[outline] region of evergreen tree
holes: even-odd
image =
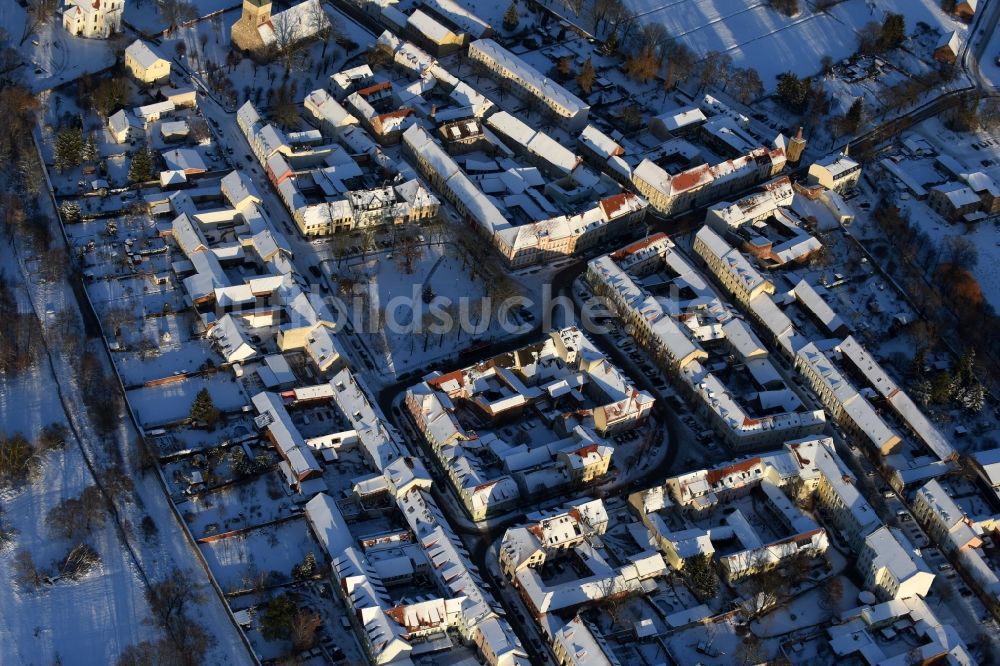
[[[811,91],[811,82],[809,78],[801,79],[795,74],[791,72],[787,72],[778,76],[778,81],[777,94],[780,101],[789,109],[795,111],[800,111],[804,109],[809,99]]]
[[[581,70],[576,79],[577,83],[582,91],[586,94],[590,94],[592,90],[596,75],[592,61],[589,57],[583,65]]]
[[[974,349],[970,348],[961,357],[955,370],[956,379],[962,386],[967,386],[976,381],[974,370],[975,360],[975,353]]]
[[[933,393],[933,385],[929,380],[922,376],[914,382],[911,387],[911,392],[915,400],[922,406],[926,406],[930,403]]]
[[[75,201],[64,200],[60,207],[60,211],[62,215],[64,223],[71,223],[78,222],[81,218],[82,212],[79,203]]]
[[[56,135],[54,151],[54,166],[59,172],[77,167],[82,163],[85,143],[82,131],[79,127],[68,127],[63,129]]]
[[[295,580],[304,580],[313,577],[317,572],[317,563],[314,553],[308,552],[301,563],[295,565],[292,570],[292,575]]]
[[[694,593],[702,601],[712,598],[717,594],[719,585],[718,577],[711,565],[711,557],[703,554],[685,559],[683,570]]]
[[[509,32],[516,30],[519,24],[519,19],[517,11],[517,2],[514,0],[510,5],[506,11],[503,18],[503,28]]]
[[[927,355],[927,348],[921,347],[916,351],[911,368],[911,376],[915,378],[921,378],[925,376],[927,365],[926,357]]]
[[[845,117],[845,124],[848,132],[853,133],[857,131],[863,121],[865,109],[863,97],[859,97],[854,100]]]
[[[945,403],[950,399],[952,392],[952,379],[950,373],[943,371],[936,374],[931,382],[931,392],[930,396],[932,401],[936,403]]]
[[[985,400],[985,387],[977,381],[970,385],[964,390],[961,403],[962,407],[973,414],[977,414],[982,410]]]
[[[903,41],[905,37],[905,19],[901,14],[889,13],[886,17],[883,23],[879,42],[882,49],[887,50],[898,47]]]
[[[295,613],[297,609],[293,601],[286,594],[273,598],[267,605],[267,608],[260,620],[261,633],[265,639],[271,641],[287,639],[290,634]]]
[[[152,155],[147,146],[143,146],[134,155],[131,162],[128,174],[128,180],[131,182],[148,182],[152,177]]]
[[[219,413],[207,388],[204,388],[200,390],[192,404],[190,414],[190,418],[196,422],[205,424],[211,428],[215,424],[219,417]]]
[[[94,133],[92,131],[83,145],[81,156],[83,162],[91,162],[95,161],[99,158],[99,154]]]

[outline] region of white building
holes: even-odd
[[[124,5],[124,0],[68,0],[63,9],[63,26],[66,31],[75,36],[90,38],[107,39],[111,34],[121,32],[121,23]]]
[[[982,546],[982,528],[970,520],[940,484],[937,480],[933,479],[917,491],[913,499],[913,514],[925,527],[928,533],[945,552],[956,553]]]
[[[926,596],[934,579],[934,575],[920,556],[915,554],[889,527],[883,526],[865,537],[863,546],[858,554],[857,567],[859,571],[865,578],[865,586],[884,600],[907,598],[915,595],[922,597]]]
[[[843,192],[853,188],[861,177],[861,165],[848,156],[847,149],[842,152],[819,159],[809,167],[808,176],[810,184],[817,184],[832,190]]]

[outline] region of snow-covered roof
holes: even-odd
[[[947,460],[956,457],[956,451],[940,431],[927,417],[904,390],[900,388],[868,351],[853,336],[849,336],[838,346],[841,353],[850,360],[875,389],[889,402],[909,428],[913,431],[925,446],[941,460]]]
[[[624,150],[621,145],[602,132],[595,125],[587,125],[581,133],[579,139],[579,143],[600,157],[607,159],[624,154]]]
[[[275,45],[279,48],[286,48],[299,41],[310,38],[325,30],[330,29],[330,23],[322,4],[317,0],[306,0],[282,12],[272,15],[270,19],[257,27],[258,32],[265,46]]]
[[[108,117],[108,121],[109,127],[113,134],[117,135],[125,132],[138,124],[126,110],[122,109]]]
[[[824,168],[831,176],[833,180],[837,180],[842,175],[859,167],[859,163],[850,157],[841,153],[835,153],[816,160],[813,166],[818,166]]]
[[[184,171],[186,173],[202,173],[208,170],[200,154],[196,150],[188,148],[178,148],[161,153],[168,170]]]
[[[831,308],[825,299],[813,285],[802,279],[795,286],[793,290],[796,298],[825,328],[828,333],[836,332],[846,325],[842,318]]]
[[[162,114],[171,112],[175,110],[176,106],[172,100],[167,100],[162,102],[157,102],[139,107],[135,108],[133,111],[136,117],[145,122],[150,122],[160,117]]]
[[[259,415],[263,418],[261,427],[267,431],[272,442],[290,466],[292,472],[297,479],[302,479],[306,476],[318,474],[322,472],[311,450],[307,445],[289,415],[280,397],[272,392],[262,392],[253,396],[251,401]]]
[[[406,24],[412,29],[421,34],[433,43],[437,45],[441,45],[455,40],[456,36],[452,31],[430,16],[417,8],[407,19]]]
[[[704,226],[696,233],[696,240],[700,241],[703,248],[721,262],[723,269],[730,273],[736,283],[740,285],[743,290],[749,293],[759,288],[763,288],[767,291],[773,292],[773,284],[766,280],[740,251],[730,245],[709,226]]]
[[[992,486],[996,487],[1000,487],[1000,448],[995,448],[983,451],[972,454],[977,463],[983,468],[984,475]]]
[[[222,193],[233,207],[240,211],[249,202],[260,204],[263,199],[252,180],[242,171],[234,170],[221,179],[220,185]]]
[[[798,349],[797,356],[800,361],[811,368],[814,376],[825,385],[829,396],[838,403],[844,412],[875,446],[881,449],[900,438],[882,418],[867,399],[858,392],[854,387],[837,369],[826,355],[811,342]]]
[[[305,515],[321,545],[329,556],[334,557],[339,555],[356,544],[348,525],[341,512],[332,498],[324,493],[319,493],[305,504]]]
[[[565,655],[565,666],[613,666],[619,663],[615,656],[610,658],[605,652],[601,644],[594,636],[588,624],[577,615],[555,632],[552,637],[553,643],[558,646],[557,653]]]
[[[209,333],[219,351],[227,363],[243,362],[258,355],[258,351],[251,345],[243,328],[233,316],[225,313],[215,324]]]
[[[504,111],[500,111],[491,115],[487,120],[487,124],[495,130],[508,137],[526,151],[536,156],[552,166],[552,168],[562,173],[567,174],[573,171],[577,163],[574,153],[543,132],[532,128],[516,117]]]
[[[343,92],[348,91],[360,81],[366,81],[373,78],[374,74],[369,65],[365,64],[359,66],[341,71],[330,76],[330,79],[334,86]]]
[[[919,575],[929,578],[934,578],[921,557],[916,556],[898,540],[889,527],[884,526],[875,530],[865,538],[865,543],[874,555],[872,559],[872,567],[877,571],[884,568],[899,585]]]
[[[410,42],[400,39],[387,29],[379,36],[377,43],[389,49],[393,54],[394,62],[422,76],[426,73],[433,70],[438,61],[429,54]]]
[[[1000,197],[1000,187],[995,180],[985,173],[980,171],[970,173],[962,174],[962,177],[972,190],[978,193],[984,192],[993,197]]]
[[[317,89],[308,94],[304,101],[304,105],[317,119],[333,128],[338,128],[345,125],[357,124],[357,119],[353,116],[335,99],[323,89]]]
[[[132,57],[139,65],[146,69],[153,67],[160,61],[168,62],[165,59],[157,55],[142,39],[137,39],[125,48],[125,54]]]
[[[473,38],[479,38],[491,31],[490,25],[477,15],[454,0],[426,0],[425,4],[435,10]]]
[[[704,113],[696,106],[689,106],[669,110],[662,113],[655,117],[652,122],[662,124],[663,128],[672,133],[694,124],[704,123],[707,119]]]
[[[977,205],[981,202],[979,196],[969,187],[961,183],[953,182],[932,187],[930,191],[939,193],[947,198],[951,206],[957,209],[971,205]]]
[[[562,114],[571,117],[589,110],[589,106],[566,89],[547,78],[526,62],[489,38],[474,41],[470,45],[470,56],[474,59],[478,57],[493,62],[500,71],[500,75],[514,78],[533,88],[537,96],[550,106],[561,109]]]
[[[333,376],[329,385],[334,388],[333,398],[358,434],[360,442],[368,457],[378,469],[383,469],[401,455],[402,448],[397,439],[395,433],[388,428],[387,421],[378,406],[369,401],[360,379],[345,368]]]
[[[958,55],[961,47],[961,38],[958,31],[953,31],[950,33],[945,33],[936,45],[935,50],[943,48],[946,48],[951,51],[954,55]]]
[[[160,133],[166,138],[178,136],[184,136],[188,134],[189,130],[189,126],[187,120],[177,120],[175,121],[168,121],[160,124]]]

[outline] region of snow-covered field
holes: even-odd
[[[297,519],[212,542],[200,546],[220,586],[228,592],[244,590],[250,588],[255,575],[259,572],[273,572],[271,577],[274,582],[291,579],[291,566],[302,561],[307,553],[312,552],[318,559],[322,559],[322,554],[304,519]]]
[[[425,322],[419,327],[426,332],[436,317],[414,322],[414,299],[425,317],[429,317],[431,305],[422,303],[422,290],[425,285],[430,287],[434,301],[444,307],[452,306],[452,318],[458,324],[460,299],[468,299],[469,323],[479,324],[482,320],[477,309],[487,292],[471,260],[464,260],[459,250],[450,244],[431,244],[424,247],[421,256],[413,262],[412,272],[408,274],[398,266],[398,259],[389,258],[390,253],[382,252],[344,262],[338,269],[333,262],[327,262],[334,275],[348,276],[367,292],[369,308],[391,311],[398,327],[388,325],[371,328],[362,303],[356,312],[363,314],[361,321],[351,321],[356,329],[362,332],[372,356],[379,359],[379,349],[391,350],[388,365],[397,375],[421,366],[434,359],[450,357],[473,342],[473,336],[456,325],[443,335],[435,332],[411,333],[412,326]],[[490,328],[478,333],[474,338],[483,339],[498,335],[500,331],[494,318]]]
[[[82,74],[97,72],[113,64],[113,55],[106,41],[84,39],[69,35],[62,27],[61,17],[40,26],[30,35],[25,35],[27,18],[25,9],[15,0],[0,1],[0,24],[25,59],[25,77],[28,86],[37,92],[77,78]]]
[[[123,21],[140,31],[152,35],[162,32],[168,26],[161,14],[159,4],[148,0],[126,0],[124,8]],[[242,3],[238,0],[192,0],[192,4],[196,7],[198,16],[203,17],[214,12],[231,8],[239,7]]]
[[[702,55],[710,51],[724,52],[731,56],[735,67],[751,67],[757,70],[766,89],[774,89],[777,75],[790,71],[802,76],[816,75],[824,55],[838,61],[856,52],[858,31],[869,21],[881,22],[887,12],[901,13],[905,18],[908,33],[921,21],[939,32],[967,31],[966,26],[943,14],[936,0],[847,0],[836,5],[828,12],[815,12],[810,0],[802,0],[800,13],[794,17],[787,17],[770,8],[761,0],[626,0],[626,4],[644,22],[661,23],[672,36]]]
[[[20,431],[32,440],[41,426],[56,421],[70,423],[81,437],[71,437],[64,451],[47,453],[39,480],[20,493],[4,495],[2,504],[8,521],[21,532],[13,548],[0,555],[0,569],[9,576],[11,560],[19,548],[29,549],[38,567],[50,572],[53,560],[64,556],[71,543],[49,537],[44,515],[57,503],[76,496],[95,481],[85,460],[101,471],[119,463],[134,485],[134,492],[115,501],[121,528],[110,517],[86,539],[101,555],[102,565],[78,583],[63,581],[34,595],[8,583],[0,592],[0,659],[2,663],[52,663],[58,659],[65,664],[113,663],[124,648],[142,640],[157,640],[162,636],[145,603],[146,582],[164,581],[178,570],[189,571],[194,585],[207,593],[203,604],[192,607],[190,619],[210,633],[210,647],[204,663],[216,664],[242,663],[248,658],[243,642],[219,597],[211,592],[210,581],[171,511],[161,485],[154,475],[141,471],[137,435],[129,419],[124,417],[112,433],[97,433],[84,402],[77,365],[80,355],[62,352],[49,337],[52,368],[44,355],[35,371],[16,380],[0,377],[0,423],[5,431]],[[76,297],[66,281],[42,282],[35,261],[16,262],[10,244],[0,245],[0,261],[9,280],[20,287],[19,300],[23,309],[32,308],[45,321],[48,311],[68,311],[79,317]],[[81,324],[77,334],[82,344],[96,353],[104,373],[111,373],[110,361],[96,339],[86,337]],[[56,220],[48,198],[40,198],[42,219]],[[64,246],[59,230],[53,229],[53,248]]]
[[[143,425],[153,427],[187,418],[194,398],[202,388],[207,388],[217,408],[224,411],[238,409],[249,403],[249,397],[245,395],[241,385],[233,380],[231,374],[227,372],[207,376],[203,375],[164,385],[139,388],[128,392],[128,399],[137,417]]]

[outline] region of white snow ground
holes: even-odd
[[[94,481],[83,461],[83,452],[99,468],[107,466],[112,455],[122,457],[126,473],[134,480],[136,502],[116,506],[126,526],[138,526],[148,514],[158,527],[158,535],[147,542],[130,527],[124,534],[114,529],[112,520],[95,533],[93,544],[104,560],[102,568],[80,583],[61,583],[36,595],[23,594],[9,585],[0,586],[0,663],[51,663],[58,654],[63,664],[112,664],[122,649],[133,642],[158,637],[156,627],[145,623],[149,616],[140,568],[151,581],[163,580],[177,568],[189,570],[195,583],[205,591],[207,602],[193,609],[192,618],[212,636],[206,664],[244,663],[249,659],[241,637],[220,598],[212,592],[206,572],[172,514],[164,490],[155,476],[141,474],[135,440],[137,435],[128,418],[123,421],[109,443],[93,431],[76,380],[75,359],[53,353],[54,367],[42,364],[37,372],[13,382],[0,378],[0,421],[7,432],[20,430],[32,439],[39,427],[56,420],[72,422],[83,438],[79,444],[70,441],[64,453],[49,454],[42,479],[18,495],[4,498],[5,515],[20,531],[16,545],[0,556],[0,570],[7,574],[14,553],[20,547],[30,548],[38,566],[46,567],[69,546],[49,540],[43,517],[48,508],[63,499],[75,496]],[[78,311],[72,291],[66,282],[43,283],[14,259],[9,244],[0,245],[0,262],[10,279],[21,280],[40,318],[49,307]],[[42,215],[55,219],[48,199],[43,197]],[[53,245],[63,245],[62,236],[55,229]],[[63,410],[59,392],[70,407],[68,416]],[[126,537],[136,560],[127,551],[122,539]],[[110,373],[110,362],[102,351],[101,359]],[[25,284],[23,275],[33,278]]]

